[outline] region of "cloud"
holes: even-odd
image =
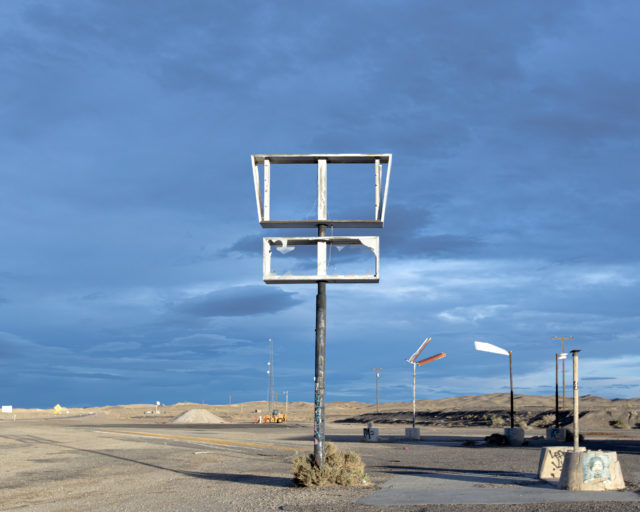
[[[466,307],[457,307],[450,310],[440,312],[437,316],[441,319],[453,323],[471,323],[495,316],[504,310],[510,307],[505,304],[498,304],[496,305],[486,305]]]
[[[8,332],[0,331],[0,358],[4,359],[26,357],[29,353],[38,352],[42,347],[26,339]]]
[[[223,249],[219,252],[220,256],[227,256],[231,252],[239,254],[254,256],[261,255],[263,250],[262,241],[263,236],[256,234],[254,235],[247,235],[240,238],[233,243],[230,247]]]
[[[255,314],[272,313],[289,309],[302,302],[294,292],[285,292],[279,288],[257,285],[237,286],[216,291],[188,299],[181,303],[175,305],[173,309],[178,312],[200,317],[250,316]]]
[[[425,208],[412,206],[396,201],[388,206],[384,229],[382,231],[366,229],[335,229],[333,236],[381,236],[381,256],[404,259],[418,256],[429,258],[440,258],[452,256],[467,256],[473,254],[482,245],[477,237],[463,234],[441,233],[428,233],[434,226],[431,212]],[[231,253],[253,256],[262,255],[262,236],[257,234],[244,236],[238,239],[229,247],[220,251],[220,255],[227,256]],[[306,231],[289,229],[282,236],[315,236],[311,230]],[[292,259],[299,258],[298,254],[294,252],[288,256]]]
[[[88,353],[105,352],[119,352],[135,350],[139,349],[141,346],[141,344],[137,342],[109,342],[94,346],[85,351]]]
[[[252,342],[248,340],[233,338],[218,334],[206,333],[195,333],[193,334],[174,338],[169,342],[162,345],[164,347],[169,347],[187,349],[191,349],[197,351],[205,350],[209,352],[225,353],[236,350],[243,350],[252,345]]]

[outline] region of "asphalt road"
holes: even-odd
[[[629,431],[621,438],[586,441],[587,448],[614,450],[618,452],[628,490],[604,501],[605,493],[581,493],[580,501],[553,503],[535,478],[540,447],[480,447],[482,437],[496,430],[477,429],[421,429],[424,437],[420,442],[401,441],[403,427],[380,428],[384,440],[379,443],[360,443],[362,425],[327,424],[327,438],[343,449],[352,449],[361,454],[374,485],[367,488],[296,488],[291,479],[291,462],[297,454],[310,452],[312,448],[312,425],[265,425],[183,426],[127,424],[91,424],[86,417],[65,422],[0,422],[0,510],[58,511],[162,511],[166,510],[223,511],[285,510],[290,511],[410,511],[517,512],[521,511],[610,512],[640,511],[640,433]],[[528,491],[535,503],[523,503],[515,497]],[[505,503],[487,503],[487,498],[502,493]],[[475,445],[462,446],[465,440],[476,441]],[[415,501],[407,504],[407,495]]]

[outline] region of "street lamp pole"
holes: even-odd
[[[514,428],[514,400],[513,381],[512,358],[512,351],[509,351],[509,357],[510,379],[510,420],[511,428]]]
[[[556,352],[555,357],[555,427],[559,429],[559,404],[558,381],[558,355]]]

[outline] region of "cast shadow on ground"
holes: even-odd
[[[329,442],[340,443],[357,443],[362,441],[362,435],[359,435],[325,435],[325,441]],[[314,439],[312,434],[310,435],[296,436],[288,437],[282,440],[289,441],[307,441],[313,445]]]
[[[325,440],[330,442],[339,443],[360,443],[364,445],[379,444],[434,445],[438,446],[443,445],[451,445],[465,447],[461,444],[466,441],[472,441],[479,443],[484,442],[485,436],[422,436],[420,440],[412,440],[400,435],[386,435],[380,436],[380,440],[373,443],[364,442],[362,434],[353,434],[351,435],[326,435]],[[286,437],[286,441],[307,441],[313,444],[313,437],[305,434],[305,436]]]
[[[487,485],[521,485],[532,486],[555,487],[537,479],[537,475],[518,472],[458,469],[452,469],[425,467],[409,466],[378,466],[376,467],[394,475],[401,475],[420,476],[445,480],[464,481]]]
[[[292,478],[250,474],[215,473],[190,471],[167,467],[139,460],[96,450],[86,449],[74,447],[63,443],[35,436],[29,436],[35,441],[45,444],[49,444],[74,451],[88,453],[148,467],[155,469],[163,470],[190,477],[208,480],[217,480],[222,481],[271,486],[276,487],[296,487]]]
[[[640,440],[620,439],[614,440],[602,440],[586,441],[580,444],[590,450],[614,451],[618,453],[635,454],[640,454]]]

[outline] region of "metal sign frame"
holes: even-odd
[[[333,283],[379,283],[379,236],[326,236],[324,237],[263,237],[263,281],[268,284],[287,284],[316,283],[321,281]],[[328,248],[332,245],[360,245],[369,248],[375,257],[375,272],[371,274],[327,274],[327,256]],[[271,267],[272,248],[294,247],[298,245],[317,245],[317,273],[308,275],[293,275],[289,274],[279,275],[274,272]]]
[[[251,155],[256,202],[259,221],[263,228],[297,228],[314,227],[320,224],[337,227],[353,227],[382,228],[384,223],[392,159],[392,154],[311,154],[307,155],[291,154]],[[318,208],[317,219],[307,220],[277,220],[271,219],[271,164],[316,164],[318,171],[317,199]],[[353,163],[357,164],[370,163],[374,165],[373,179],[374,183],[373,214],[370,219],[327,219],[327,166],[333,163],[339,164],[346,163]],[[383,172],[383,167],[386,163],[386,172]]]

